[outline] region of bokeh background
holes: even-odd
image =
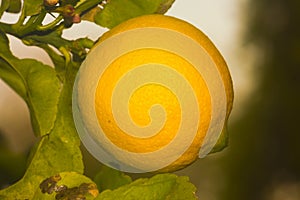
[[[181,18],[193,24],[205,32],[212,40],[224,56],[232,73],[235,91],[235,98],[234,107],[229,124],[230,141],[228,146],[224,151],[209,156],[196,162],[187,168],[175,173],[188,176],[198,189],[197,194],[201,200],[300,200],[300,194],[300,62],[300,0],[217,0],[213,1],[193,0],[177,0],[167,14]],[[14,182],[22,176],[26,167],[26,158],[31,147],[35,140],[31,129],[28,111],[24,102],[9,88],[0,79],[0,188]],[[106,30],[87,22],[74,26],[63,34],[69,38],[76,38],[84,35],[96,40]],[[16,56],[37,58],[43,62],[52,65],[48,56],[37,48],[25,47],[21,42],[11,37],[11,47]],[[97,169],[98,165],[87,154],[86,161],[89,165],[87,173],[93,174]],[[6,15],[0,20],[13,21],[17,18],[13,15]]]

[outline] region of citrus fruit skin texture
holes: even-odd
[[[201,113],[198,131],[190,147],[174,162],[159,171],[175,171],[183,168],[190,164],[196,160],[211,120],[211,101],[209,92],[206,84],[201,76],[184,58],[162,50],[146,49],[133,51],[127,54],[123,55],[111,64],[104,73],[98,84],[98,88],[95,95],[95,108],[99,123],[108,138],[117,146],[128,151],[138,153],[145,153],[157,150],[168,144],[175,136],[180,122],[180,107],[175,95],[168,91],[168,89],[156,84],[150,84],[138,89],[131,97],[128,107],[131,118],[137,124],[141,126],[145,126],[151,122],[149,115],[149,109],[155,104],[161,104],[166,111],[166,120],[164,126],[156,135],[142,139],[130,136],[121,130],[118,126],[111,111],[111,99],[113,88],[122,75],[126,73],[136,66],[151,62],[164,64],[173,68],[185,77],[191,85],[199,102],[199,109]],[[233,102],[233,89],[232,82],[228,68],[223,58],[215,46],[204,33],[189,23],[173,17],[162,15],[144,15],[124,22],[107,32],[99,39],[99,44],[109,38],[122,32],[138,28],[154,27],[174,30],[183,34],[192,39],[201,45],[209,55],[217,67],[223,82],[227,101],[226,122],[231,111]],[[153,160],[148,163],[157,161]],[[159,160],[164,158],[156,158]]]

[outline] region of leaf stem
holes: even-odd
[[[55,27],[63,18],[60,14],[55,20],[46,25],[41,25],[37,26],[37,30],[40,31],[46,31],[51,29]]]
[[[24,22],[26,17],[25,14],[25,6],[23,6],[20,17],[19,18],[16,24],[14,25],[17,27],[21,27],[19,26],[23,25]]]
[[[66,64],[64,65],[68,66],[69,62],[70,64],[71,58],[71,57],[68,50],[63,46],[62,45],[59,49],[59,51],[63,54],[65,58],[65,62]]]
[[[79,1],[75,7],[74,8],[76,9],[76,13],[82,14],[81,13],[86,11],[94,7],[102,2],[104,0],[95,0],[97,1],[93,0],[95,1]]]

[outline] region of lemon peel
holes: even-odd
[[[195,161],[199,156],[204,157],[212,150],[225,126],[231,110],[233,101],[233,90],[231,77],[225,61],[217,49],[205,34],[189,23],[173,17],[161,15],[147,15],[128,20],[105,33],[91,51],[82,65],[75,82],[73,97],[73,107],[75,123],[83,143],[92,154],[103,163],[122,171],[133,172],[164,171],[173,171],[183,168]]]

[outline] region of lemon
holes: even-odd
[[[192,163],[199,157],[204,157],[212,150],[225,126],[232,108],[233,98],[233,90],[231,77],[225,61],[217,49],[206,35],[189,23],[173,17],[162,15],[144,15],[124,22],[104,34],[86,58],[77,76],[73,95],[73,106],[75,125],[84,144],[91,153],[101,162],[117,169],[129,172],[172,171],[181,169]]]

